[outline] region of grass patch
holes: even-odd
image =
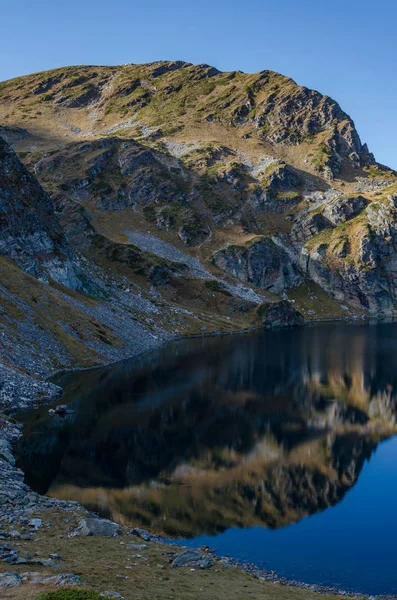
[[[387,169],[382,169],[381,167],[374,165],[369,165],[371,166],[364,167],[364,171],[371,177],[375,178],[390,179],[392,180],[396,178],[397,174],[391,170]]]
[[[332,154],[332,149],[325,145],[326,144],[321,144],[320,146],[313,156],[311,161],[316,170],[321,171],[327,166],[329,159]]]
[[[103,596],[101,596],[95,592],[91,590],[87,590],[71,588],[41,593],[36,598],[36,600],[103,600]]]
[[[324,320],[347,317],[348,313],[342,309],[340,305],[334,298],[329,295],[319,286],[315,282],[307,281],[297,286],[288,290],[288,299],[293,302],[293,307],[297,310],[308,320]]]
[[[46,555],[50,552],[57,552],[63,557],[62,572],[78,574],[83,582],[83,589],[73,588],[74,596],[59,595],[69,592],[68,588],[61,590],[43,590],[40,596],[36,585],[24,584],[11,589],[2,591],[2,598],[16,600],[97,600],[97,596],[79,596],[75,594],[88,590],[98,595],[105,590],[115,590],[127,600],[168,600],[172,597],[185,600],[214,600],[245,600],[249,598],[266,598],[270,600],[321,600],[322,596],[309,590],[288,587],[259,580],[234,567],[228,568],[219,563],[211,569],[190,571],[190,568],[172,568],[169,561],[178,548],[158,543],[148,543],[147,548],[139,552],[143,558],[137,557],[135,551],[126,549],[129,543],[141,543],[140,539],[126,534],[127,530],[122,528],[121,537],[99,538],[92,536],[81,538],[68,538],[67,534],[77,526],[78,515],[56,510],[38,514],[46,523],[50,522],[52,526],[48,528],[43,527],[38,540],[34,542],[34,550]],[[27,567],[23,565],[10,566],[5,564],[0,567],[0,572],[10,572],[23,573]],[[21,541],[20,552],[32,551],[32,541]],[[54,575],[53,571],[45,567],[37,566],[41,576]],[[66,516],[69,523],[63,522]]]
[[[209,280],[205,282],[205,286],[207,289],[217,293],[221,293],[225,295],[226,296],[230,297],[233,295],[228,290],[221,285],[217,280]]]
[[[282,191],[277,193],[277,199],[281,200],[290,201],[297,201],[300,199],[300,195],[298,192],[294,191],[288,191],[282,192]]]

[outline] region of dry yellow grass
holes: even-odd
[[[51,523],[51,528],[42,527],[39,534],[40,540],[36,542],[21,542],[20,551],[41,552],[41,557],[46,557],[50,553],[59,553],[63,559],[58,568],[33,567],[42,575],[52,575],[56,573],[74,573],[81,577],[85,588],[100,592],[107,590],[117,591],[127,600],[191,600],[199,598],[203,600],[248,600],[252,599],[275,600],[319,600],[322,596],[307,590],[286,587],[279,584],[260,581],[237,568],[227,568],[218,562],[212,569],[192,571],[188,568],[172,568],[168,560],[177,549],[161,544],[149,543],[146,550],[127,550],[127,543],[143,543],[137,536],[127,536],[125,529],[122,536],[113,538],[81,537],[68,538],[64,535],[77,525],[77,518],[72,518],[67,525],[62,519],[71,515],[66,513],[51,513],[43,515],[44,524]],[[51,586],[24,584],[8,590],[2,590],[1,600],[33,600],[41,591],[51,589]],[[0,572],[24,572],[33,568],[20,566],[11,566],[0,563]],[[144,558],[131,558],[135,554],[141,554]]]

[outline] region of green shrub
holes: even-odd
[[[64,589],[55,591],[41,593],[36,598],[36,600],[103,600],[103,597],[93,591],[89,590],[70,588]]]
[[[233,295],[217,281],[215,280],[207,280],[205,283],[205,287],[210,290],[214,292],[222,293],[223,294],[230,297]]]

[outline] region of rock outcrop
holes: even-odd
[[[51,279],[74,289],[81,287],[72,259],[72,253],[68,246],[62,229],[55,215],[53,206],[50,198],[37,181],[22,164],[16,155],[6,142],[0,138],[0,253],[16,262],[24,271],[40,279],[47,281]]]
[[[305,273],[330,293],[342,301],[353,304],[374,314],[392,314],[397,300],[397,196],[393,195],[384,200],[371,203],[357,220],[353,220],[344,227],[330,230],[325,228],[323,232],[308,241],[301,249],[301,266]],[[347,209],[345,204],[342,209],[344,214]],[[359,201],[360,209],[364,202]]]
[[[215,253],[213,261],[216,266],[236,278],[253,284],[258,287],[275,293],[279,293],[290,287],[298,284],[301,280],[301,276],[285,250],[279,246],[270,238],[255,239],[244,246],[229,246]]]
[[[304,323],[304,318],[288,301],[282,301],[262,306],[258,309],[258,313],[264,325],[268,327],[293,327],[305,324]]]

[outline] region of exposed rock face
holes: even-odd
[[[268,188],[271,192],[276,193],[280,191],[287,191],[293,188],[300,186],[302,182],[301,178],[297,172],[287,165],[283,163],[276,163],[269,166],[265,173],[268,185]]]
[[[50,278],[71,288],[77,288],[81,285],[75,271],[72,261],[72,256],[61,228],[55,216],[53,206],[49,196],[41,187],[38,182],[21,163],[11,148],[0,137],[0,253],[12,259],[25,271],[41,279],[47,280]]]
[[[304,211],[299,215],[294,224],[292,231],[292,239],[298,242],[302,242],[316,235],[325,229],[331,227],[331,223],[322,213],[314,212],[308,212]]]
[[[301,278],[296,268],[291,261],[286,251],[281,248],[270,238],[261,238],[251,242],[246,246],[230,246],[215,253],[213,260],[216,265],[224,271],[239,279],[253,284],[261,288],[270,290],[275,293],[279,293],[285,289],[294,285],[298,284]]]
[[[292,231],[292,239],[295,241],[305,241],[316,235],[325,229],[335,227],[355,217],[361,213],[367,205],[368,201],[362,196],[347,197],[341,194],[317,207],[305,209],[299,214],[295,221]]]
[[[280,302],[263,306],[258,309],[258,313],[264,325],[270,327],[270,326],[279,327],[292,327],[304,324],[304,319],[300,313],[294,309],[294,308],[288,301],[282,301]]]
[[[273,130],[268,138],[277,143],[297,144],[303,137],[316,134],[325,130],[334,128],[330,137],[328,144],[334,154],[334,162],[346,158],[352,162],[361,162],[365,164],[373,160],[366,146],[361,144],[353,122],[334,100],[306,87],[296,87],[291,85],[291,93],[281,98],[276,94],[270,95],[260,106],[257,118],[259,125],[270,124]],[[264,72],[261,77],[266,78],[268,72]]]
[[[389,314],[393,312],[397,297],[397,196],[389,196],[387,200],[372,203],[365,209],[365,220],[351,228],[341,232],[336,229],[318,242],[310,241],[301,251],[301,265],[305,272],[325,289],[342,301],[349,302],[373,313],[382,313]]]
[[[367,201],[363,196],[359,196],[348,198],[342,196],[327,204],[322,211],[323,216],[333,225],[336,226],[358,215],[367,205]]]

